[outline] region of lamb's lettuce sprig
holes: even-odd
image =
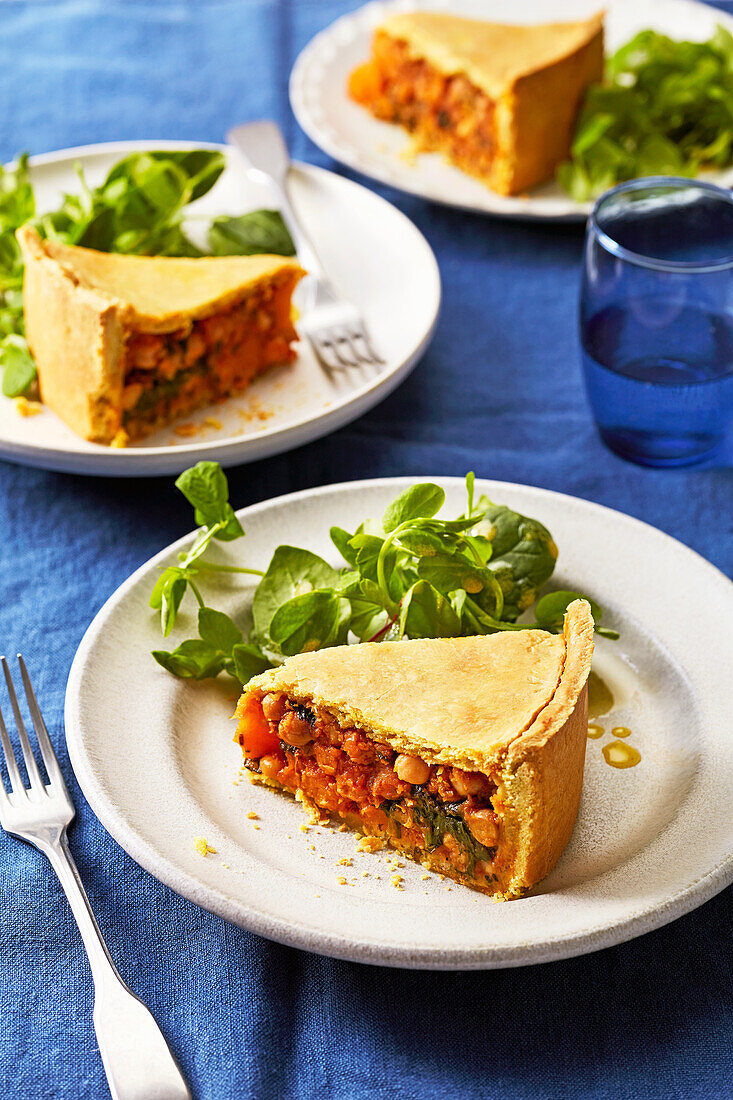
[[[542,523],[482,497],[475,498],[474,474],[467,475],[467,509],[453,520],[438,517],[446,499],[442,487],[428,482],[411,485],[389,504],[380,521],[367,519],[353,533],[334,525],[329,537],[345,563],[339,569],[307,549],[289,545],[276,547],[266,571],[221,564],[203,557],[213,540],[232,540],[245,535],[229,503],[226,478],[218,464],[203,461],[181,475],[175,484],[193,505],[200,528],[189,550],[179,555],[179,563],[163,569],[153,589],[149,605],[160,613],[163,634],[169,636],[188,590],[198,603],[198,638],[185,640],[175,650],[152,653],[160,665],[181,678],[205,679],[226,671],[241,683],[294,654],[355,641],[471,635],[539,627],[554,632],[561,632],[566,608],[579,594],[567,591],[549,593],[537,601],[534,623],[516,621],[534,604],[554,569],[558,548]],[[260,578],[252,600],[252,625],[247,640],[232,618],[206,604],[200,587],[208,573],[246,573]],[[612,638],[619,635],[600,626],[602,609],[591,601],[597,631]]]

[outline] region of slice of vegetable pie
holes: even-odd
[[[568,156],[576,117],[589,84],[602,80],[603,67],[603,26],[601,14],[580,22],[536,25],[497,24],[424,10],[391,15],[375,32],[371,59],[350,74],[349,95],[379,118],[402,125],[412,134],[417,151],[439,151],[464,171],[483,180],[494,191],[507,195],[518,193],[552,177],[559,163]]]
[[[254,780],[282,789],[438,872],[502,900],[518,897],[550,872],[572,833],[581,793],[587,732],[587,681],[593,648],[593,623],[588,602],[577,600],[568,607],[561,636],[534,629],[483,636],[356,644],[301,654],[250,681],[239,700],[237,737]]]
[[[303,272],[295,260],[273,255],[179,258],[112,254],[41,239],[35,229],[26,225],[17,232],[25,263],[23,294],[26,335],[36,361],[41,397],[77,434],[91,441],[108,444],[137,439],[195,409],[245,389],[256,375],[273,365],[286,363],[296,358],[291,343],[298,338],[291,320],[291,296]]]

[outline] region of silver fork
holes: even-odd
[[[12,789],[10,795],[0,780],[0,823],[6,831],[38,848],[49,860],[63,887],[78,925],[89,958],[95,989],[93,1020],[103,1062],[113,1100],[191,1100],[190,1093],[179,1069],[151,1013],[123,982],[110,956],[68,847],[66,830],[76,813],[50,740],[22,657],[17,655],[28,705],[49,783],[44,785],[25,727],[7,661],[0,657],[30,785],[28,790],[23,783],[8,732],[0,709],[0,740]]]
[[[239,151],[247,166],[252,179],[269,187],[275,198],[295,245],[298,256],[309,276],[304,280],[304,305],[298,326],[308,339],[319,362],[330,373],[356,368],[376,373],[384,361],[374,349],[365,324],[356,306],[338,294],[329,280],[315,248],[303,230],[288,197],[287,182],[290,160],[280,127],[272,121],[260,121],[235,127],[228,132],[227,139]]]

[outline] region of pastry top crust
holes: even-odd
[[[579,22],[514,25],[462,18],[448,14],[424,11],[413,11],[389,16],[379,28],[392,37],[405,41],[413,57],[425,59],[445,75],[463,73],[490,97],[496,99],[508,92],[519,78],[553,65],[576,53],[603,31],[603,15],[599,13]]]
[[[298,655],[250,681],[242,698],[280,690],[296,701],[311,703],[336,715],[343,725],[356,725],[398,751],[412,752],[429,761],[456,764],[471,770],[485,770],[498,765],[516,744],[514,766],[522,754],[521,741],[531,747],[538,738],[546,740],[562,725],[577,700],[591,667],[593,621],[587,601],[576,601],[568,608],[563,635],[553,635],[541,630],[526,630],[482,636],[343,646]]]
[[[25,262],[41,264],[70,284],[92,293],[104,307],[114,306],[126,327],[140,332],[157,333],[172,332],[189,322],[210,316],[232,306],[282,272],[290,272],[299,279],[304,273],[296,260],[287,257],[268,255],[184,258],[125,255],[103,252],[42,239],[33,227],[25,226],[16,231]]]
[[[588,602],[576,600],[567,608],[562,635],[565,646],[565,657],[561,679],[550,701],[537,715],[532,723],[517,740],[512,743],[506,757],[507,768],[511,770],[525,759],[529,753],[542,747],[553,734],[567,722],[574,710],[588,678],[594,648],[593,631],[594,625]]]

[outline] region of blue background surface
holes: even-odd
[[[123,976],[152,1008],[200,1100],[236,1098],[606,1098],[635,1100],[731,1096],[731,891],[671,925],[635,941],[585,958],[503,972],[426,975],[334,962],[257,939],[180,899],[138,867],[106,834],[73,785],[79,816],[70,840],[95,910]],[[582,229],[525,225],[462,214],[380,189],[416,222],[436,250],[444,282],[444,307],[435,342],[415,373],[381,406],[329,439],[229,474],[235,507],[331,480],[387,475],[476,474],[560,490],[621,509],[680,538],[730,574],[733,570],[730,469],[658,473],[629,466],[601,447],[581,390],[575,319]],[[145,3],[116,0],[0,2],[0,155],[5,161],[22,149],[38,152],[90,142],[132,138],[221,140],[231,123],[272,115],[284,125],[294,156],[332,166],[300,133],[287,106],[287,77],[296,54],[316,31],[354,4],[331,0],[203,0]],[[62,721],[65,682],[76,647],[95,612],[133,568],[191,527],[190,511],[167,479],[138,482],[80,478],[0,463],[0,647],[25,652],[67,777]],[[66,899],[40,854],[0,834],[0,1097],[22,1100],[108,1096],[92,1025],[92,984]]]

